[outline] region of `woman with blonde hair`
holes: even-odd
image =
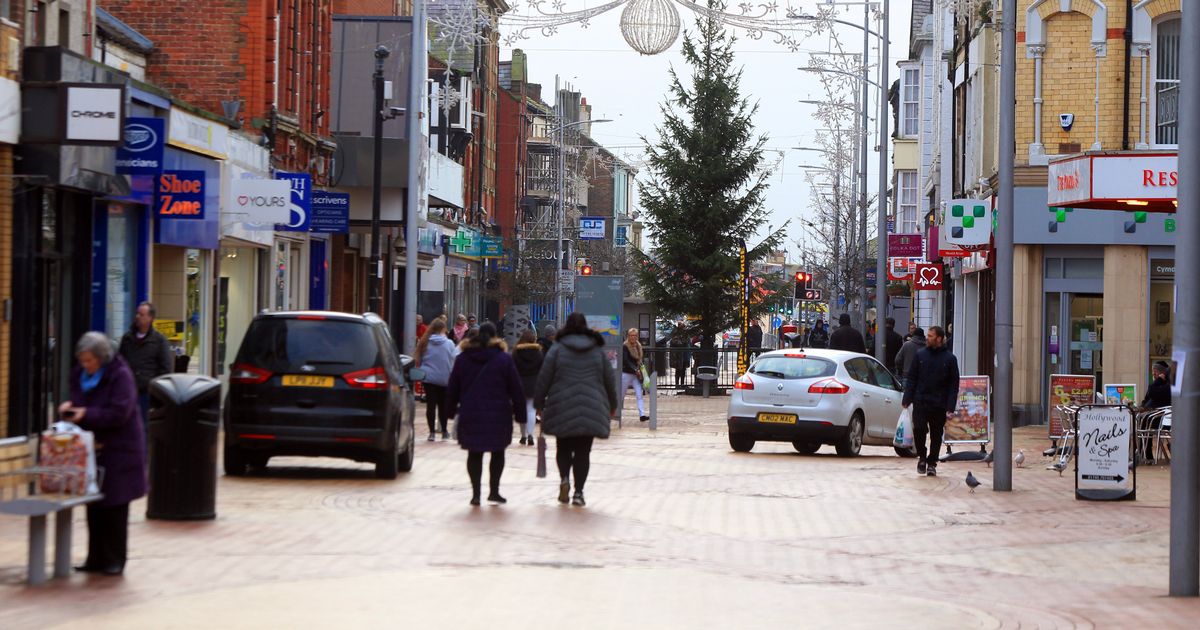
[[[640,421],[645,422],[649,420],[645,410],[643,398],[643,377],[641,371],[644,358],[644,350],[638,338],[638,329],[630,328],[627,332],[627,336],[622,348],[622,372],[621,395],[622,398],[632,385],[635,393]]]

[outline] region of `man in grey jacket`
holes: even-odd
[[[143,423],[147,423],[149,403],[148,388],[150,382],[155,378],[172,372],[173,364],[173,353],[169,342],[163,334],[154,329],[153,324],[156,314],[156,308],[149,302],[143,302],[137,307],[132,328],[122,336],[118,353],[125,359],[134,375],[138,393],[138,398]]]
[[[926,347],[927,343],[924,331],[920,328],[914,326],[909,340],[904,343],[895,358],[896,376],[903,382],[918,352]]]

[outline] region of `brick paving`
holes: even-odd
[[[1200,601],[1166,599],[1169,470],[1142,468],[1137,502],[1095,503],[1073,501],[1071,477],[1043,469],[1044,428],[1022,428],[1015,439],[1030,461],[1014,473],[1014,493],[990,492],[991,472],[981,463],[943,463],[936,479],[916,477],[913,460],[900,460],[888,449],[867,447],[862,458],[841,459],[827,446],[814,456],[799,456],[787,444],[759,444],[751,455],[730,452],[723,427],[724,400],[663,397],[656,434],[637,422],[631,398],[627,400],[624,427],[596,447],[585,510],[556,504],[556,480],[535,478],[536,449],[513,445],[502,489],[511,502],[503,507],[469,508],[463,452],[451,443],[419,441],[415,470],[393,482],[374,480],[368,467],[338,460],[280,459],[263,474],[220,481],[217,521],[194,523],[145,521],[143,503],[134,504],[130,562],[124,579],[77,576],[34,589],[21,585],[25,527],[19,519],[0,518],[0,628],[373,627],[521,628],[551,621],[579,628],[639,627],[746,628],[791,627],[1056,628],[1196,627]],[[962,479],[970,468],[985,486],[969,494]],[[81,561],[87,532],[77,523],[74,557]]]

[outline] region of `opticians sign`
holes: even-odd
[[[1148,154],[1147,153],[1092,153],[1052,161],[1049,166],[1048,205],[1052,207],[1062,207],[1155,212],[1175,212],[1179,175],[1177,153]]]
[[[310,219],[310,231],[320,233],[349,233],[350,194],[346,193],[331,192],[318,190],[313,192]]]
[[[162,220],[204,220],[205,208],[204,200],[205,188],[205,171],[165,171],[156,178],[155,195],[155,214]]]
[[[164,119],[155,118],[129,117],[125,122],[122,145],[116,151],[116,172],[134,175],[156,175],[162,171],[166,128]]]

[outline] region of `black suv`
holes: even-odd
[[[414,456],[414,402],[407,376],[413,360],[399,354],[386,325],[378,316],[315,312],[263,312],[253,319],[230,370],[229,386],[224,409],[224,467],[227,475],[244,475],[248,466],[263,467],[273,455],[328,456],[375,463],[378,478],[394,479],[399,471],[410,471]]]

